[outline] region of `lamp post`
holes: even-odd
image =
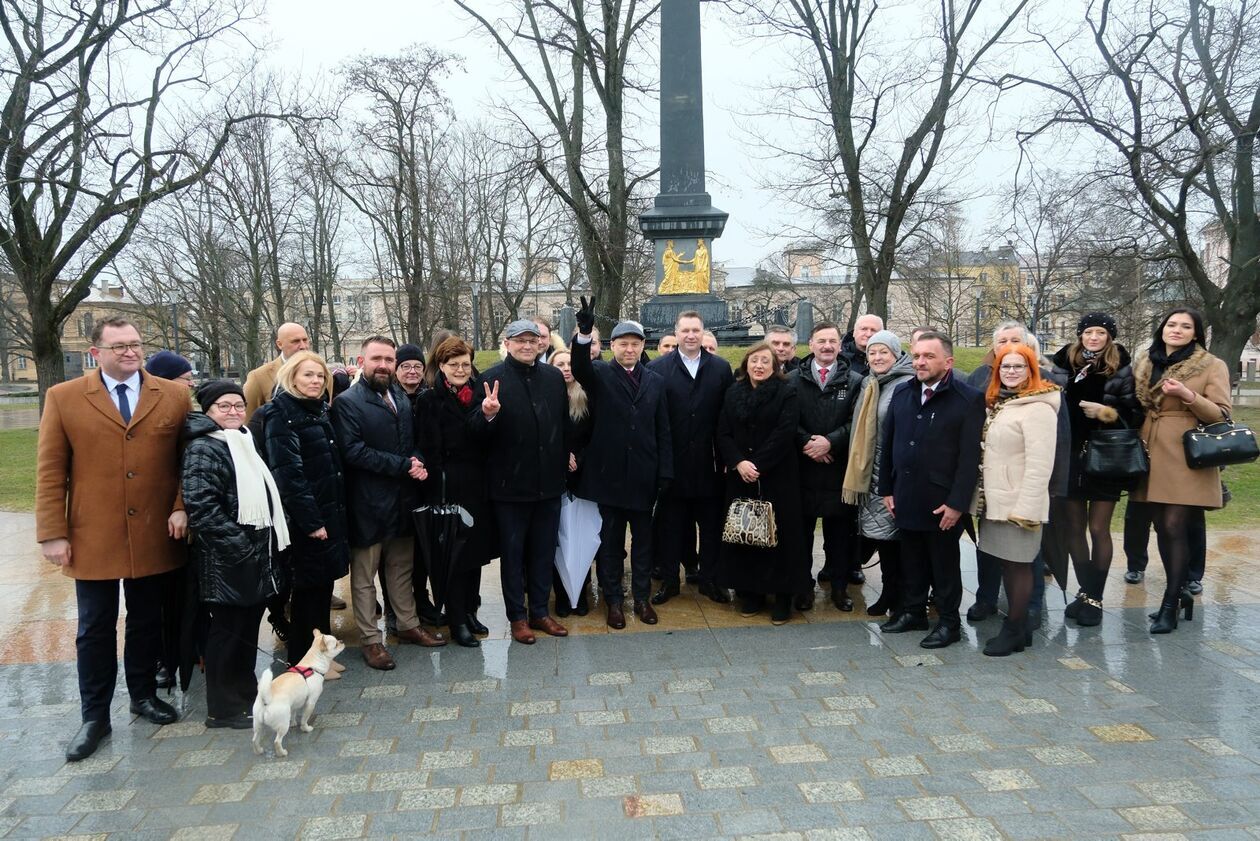
[[[976,285],[972,290],[974,297],[975,307],[974,311],[975,323],[975,347],[982,347],[980,335],[981,329],[981,299],[983,295],[983,289]]]

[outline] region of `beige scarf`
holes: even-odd
[[[869,495],[874,463],[878,431],[878,409],[880,390],[879,377],[872,373],[867,379],[862,394],[862,401],[856,413],[851,429],[848,460],[843,483],[842,498],[845,503],[852,505],[862,504]]]

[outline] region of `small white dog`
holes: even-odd
[[[288,756],[281,742],[296,719],[297,712],[301,710],[300,729],[310,733],[313,729],[309,722],[327,679],[338,679],[344,667],[334,661],[346,646],[334,636],[323,634],[316,628],[312,646],[298,664],[273,679],[270,668],[264,671],[258,683],[258,694],[253,707],[253,747],[256,754],[263,754],[264,726],[271,727],[275,732],[274,746],[277,757]]]

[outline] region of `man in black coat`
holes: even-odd
[[[981,434],[985,418],[984,394],[953,375],[952,340],[939,332],[925,332],[912,347],[916,380],[898,386],[892,397],[882,434],[882,451],[889,469],[880,468],[878,489],[900,532],[905,591],[901,602],[903,611],[880,627],[890,633],[927,629],[926,606],[929,584],[933,590],[940,623],[919,644],[925,648],[943,648],[960,639],[959,607],[962,593],[959,540],[977,486],[979,471]]]
[[[578,330],[571,361],[574,379],[582,385],[596,407],[591,442],[587,447],[577,495],[598,503],[602,519],[601,544],[597,556],[597,573],[607,609],[607,624],[614,629],[625,628],[623,587],[626,529],[628,525],[632,536],[631,569],[634,612],[644,624],[656,624],[658,618],[649,600],[652,547],[652,510],[659,493],[665,490],[673,476],[674,465],[663,377],[640,362],[645,338],[642,326],[628,320],[616,324],[609,339],[614,362],[594,362],[583,350],[590,342],[595,319],[594,300],[581,299],[582,307],[576,314]]]
[[[489,445],[486,468],[489,498],[494,510],[502,552],[500,562],[501,584],[513,640],[533,645],[535,629],[553,636],[567,636],[567,630],[549,615],[548,606],[558,537],[561,495],[565,492],[569,455],[566,439],[569,428],[567,388],[559,368],[537,362],[539,347],[538,326],[531,320],[519,319],[506,326],[504,343],[508,354],[504,361],[488,370],[482,378],[484,392],[479,423],[485,424]]]
[[[386,648],[376,620],[377,595],[375,581],[378,570],[388,582],[388,597],[396,614],[399,641],[428,646],[445,646],[445,639],[420,627],[413,592],[413,543],[410,513],[417,500],[415,482],[428,477],[419,453],[415,448],[411,405],[404,391],[394,383],[396,346],[387,336],[371,336],[363,342],[359,359],[361,378],[332,403],[331,414],[346,473],[353,613],[362,639],[362,657],[371,668],[391,670],[396,665]]]
[[[877,332],[884,329],[884,321],[880,316],[873,314],[865,314],[857,317],[852,331],[843,337],[840,354],[848,363],[850,369],[860,377],[866,377],[869,373],[869,366],[866,359],[866,349],[869,339]]]
[[[851,419],[860,379],[851,373],[847,362],[840,356],[841,340],[839,328],[830,322],[820,322],[813,327],[809,340],[810,353],[787,378],[796,390],[799,414],[796,439],[801,487],[803,545],[808,568],[812,569],[812,548],[817,519],[822,518],[825,561],[820,580],[832,580],[832,602],[843,611],[852,611],[853,604],[846,591],[856,551],[857,508],[844,503],[841,498],[847,461]],[[797,607],[802,610],[812,608],[812,592],[797,594]]]
[[[698,311],[685,311],[676,318],[677,349],[651,362],[647,368],[664,378],[668,408],[674,480],[660,499],[656,511],[658,535],[656,565],[661,571],[662,584],[651,603],[661,605],[680,592],[679,568],[695,555],[698,529],[699,533],[698,573],[700,593],[719,603],[730,603],[729,593],[715,584],[723,520],[723,480],[715,443],[716,429],[726,390],[735,381],[729,362],[702,349],[703,321]]]

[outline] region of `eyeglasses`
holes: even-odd
[[[140,353],[143,347],[142,342],[133,342],[129,343],[119,343],[106,346],[102,349],[107,349],[118,356],[128,351],[136,353]]]
[[[243,403],[213,403],[211,407],[224,414],[234,413],[243,414],[246,410],[246,405]]]
[[[462,362],[458,363],[454,362],[445,362],[441,365],[456,370],[468,370],[472,368],[472,364],[469,362]]]
[[[408,362],[399,365],[397,370],[402,371],[423,372],[424,368],[423,363],[413,362]]]
[[[999,370],[1005,372],[1020,372],[1028,370],[1028,366],[1024,364],[1012,365],[1003,364],[999,366]]]

